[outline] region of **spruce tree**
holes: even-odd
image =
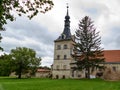
[[[75,64],[77,65],[76,69],[80,69],[83,70],[84,68],[85,72],[86,78],[90,78],[90,70],[96,68],[101,68],[103,67],[99,65],[101,64],[99,63],[104,62],[104,57],[103,50],[100,46],[101,42],[101,37],[99,36],[99,32],[96,32],[96,30],[94,26],[93,21],[90,20],[92,19],[87,16],[86,16],[79,22],[78,26],[80,27],[76,30],[75,39],[74,50],[73,50],[74,52],[73,57],[75,58],[76,62]]]

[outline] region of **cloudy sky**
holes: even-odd
[[[100,35],[102,38],[102,47],[106,50],[120,49],[120,0],[53,0],[54,4],[54,7],[50,11],[45,14],[41,14],[41,13],[36,16],[31,20],[30,20],[24,16],[20,17],[17,17],[15,22],[9,22],[8,20],[8,24],[5,26],[7,31],[1,32],[3,37],[1,45],[4,49],[4,52],[9,53],[11,49],[13,49],[17,47],[28,47],[34,49],[37,53],[38,56],[42,57],[42,65],[45,66],[49,66],[53,63],[54,45],[54,40],[58,38],[58,36],[62,33],[64,26],[64,18],[66,14],[66,3],[69,3],[69,12],[71,24],[71,31],[73,35],[75,31],[78,27],[78,22],[86,15],[91,17],[94,22],[95,26],[100,33]]]

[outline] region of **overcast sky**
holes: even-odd
[[[90,16],[94,23],[97,30],[100,31],[100,35],[102,38],[102,47],[106,50],[110,50],[119,49],[120,51],[120,0],[53,0],[54,4],[54,7],[50,11],[45,14],[40,14],[36,16],[31,20],[23,16],[21,17],[17,17],[15,22],[8,22],[8,24],[4,27],[6,27],[6,31],[4,32],[2,32],[2,37],[3,37],[1,45],[4,49],[4,52],[9,53],[11,49],[15,49],[17,47],[26,47],[34,49],[37,53],[38,56],[42,58],[42,65],[45,66],[49,66],[53,63],[54,47],[54,40],[58,38],[58,36],[62,33],[64,26],[64,18],[66,14],[66,3],[69,3],[69,12],[71,24],[71,31],[73,35],[75,31],[78,27],[78,22],[85,16]]]

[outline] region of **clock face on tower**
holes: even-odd
[[[62,34],[62,39],[65,39],[66,37],[66,35],[64,34]]]

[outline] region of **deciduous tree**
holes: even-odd
[[[0,43],[2,38],[1,34],[0,33]],[[3,51],[3,49],[0,45],[0,50]]]
[[[36,57],[36,52],[32,49],[24,47],[17,47],[16,49],[12,49],[10,54],[12,58],[13,65],[14,69],[12,70],[16,72],[16,75],[18,75],[18,78],[21,78],[21,75],[25,73],[27,73],[32,70],[37,68],[40,64],[41,58],[40,57]]]
[[[0,0],[0,30],[4,30],[4,29],[3,25],[6,24],[7,24],[7,20],[14,21],[15,19],[14,13],[16,13],[20,16],[23,14],[27,15],[30,19],[34,17],[34,16],[38,14],[38,12],[44,13],[52,8],[54,4],[53,3],[51,0]]]
[[[9,76],[12,70],[12,64],[10,59],[10,55],[4,54],[5,55],[1,55],[0,58],[0,76]]]

